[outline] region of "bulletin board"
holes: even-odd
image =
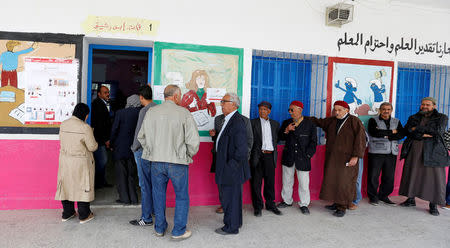
[[[0,133],[56,134],[59,130],[60,123],[71,116],[72,109],[81,100],[81,91],[82,45],[83,35],[54,34],[46,33],[34,33],[0,32],[0,80],[1,84],[0,91]]]

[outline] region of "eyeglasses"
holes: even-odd
[[[220,103],[223,104],[227,102],[234,102],[230,100],[221,100]]]
[[[294,112],[294,109],[293,108],[289,108],[288,111],[289,112]]]

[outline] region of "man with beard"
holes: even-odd
[[[443,136],[448,120],[447,116],[436,111],[436,100],[431,97],[424,97],[421,102],[420,111],[414,115],[410,116],[405,126],[405,131],[407,138],[404,142],[401,153],[401,159],[405,159],[400,187],[399,194],[409,198],[400,205],[407,207],[416,205],[414,197],[418,197],[429,202],[429,214],[436,216],[440,215],[436,205],[445,205],[445,194],[446,188],[445,167],[449,165],[449,155],[444,143]]]
[[[344,101],[336,101],[334,104],[334,110],[335,116],[319,119],[311,117],[312,121],[326,132],[326,150],[323,180],[320,195],[320,199],[332,202],[334,203],[325,207],[336,212],[332,214],[337,217],[343,217],[348,207],[356,197],[356,184],[358,173],[358,160],[364,156],[366,145],[365,129],[361,121],[356,117],[349,114],[349,105]]]

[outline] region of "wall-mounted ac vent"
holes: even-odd
[[[348,4],[340,3],[333,6],[329,7],[326,8],[326,25],[331,26],[335,26],[339,27],[343,25],[344,24],[351,22],[353,20],[353,16],[354,6],[350,4]]]

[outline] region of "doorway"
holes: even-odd
[[[119,110],[125,107],[127,97],[137,94],[140,86],[147,84],[151,81],[151,71],[152,65],[151,61],[152,55],[152,47],[146,47],[116,46],[91,44],[89,48],[88,62],[87,103],[90,106],[92,102],[97,96],[97,92],[100,86],[106,86],[110,91],[109,109],[110,113],[111,122],[113,124],[115,113]],[[112,187],[104,187],[96,189],[95,194],[95,200],[91,203],[94,205],[115,205],[118,198],[115,176],[114,163],[112,156],[112,151],[108,149],[108,161],[106,167],[105,174],[107,183]],[[137,184],[137,192],[140,197],[140,191]],[[138,181],[136,172],[136,183]]]

